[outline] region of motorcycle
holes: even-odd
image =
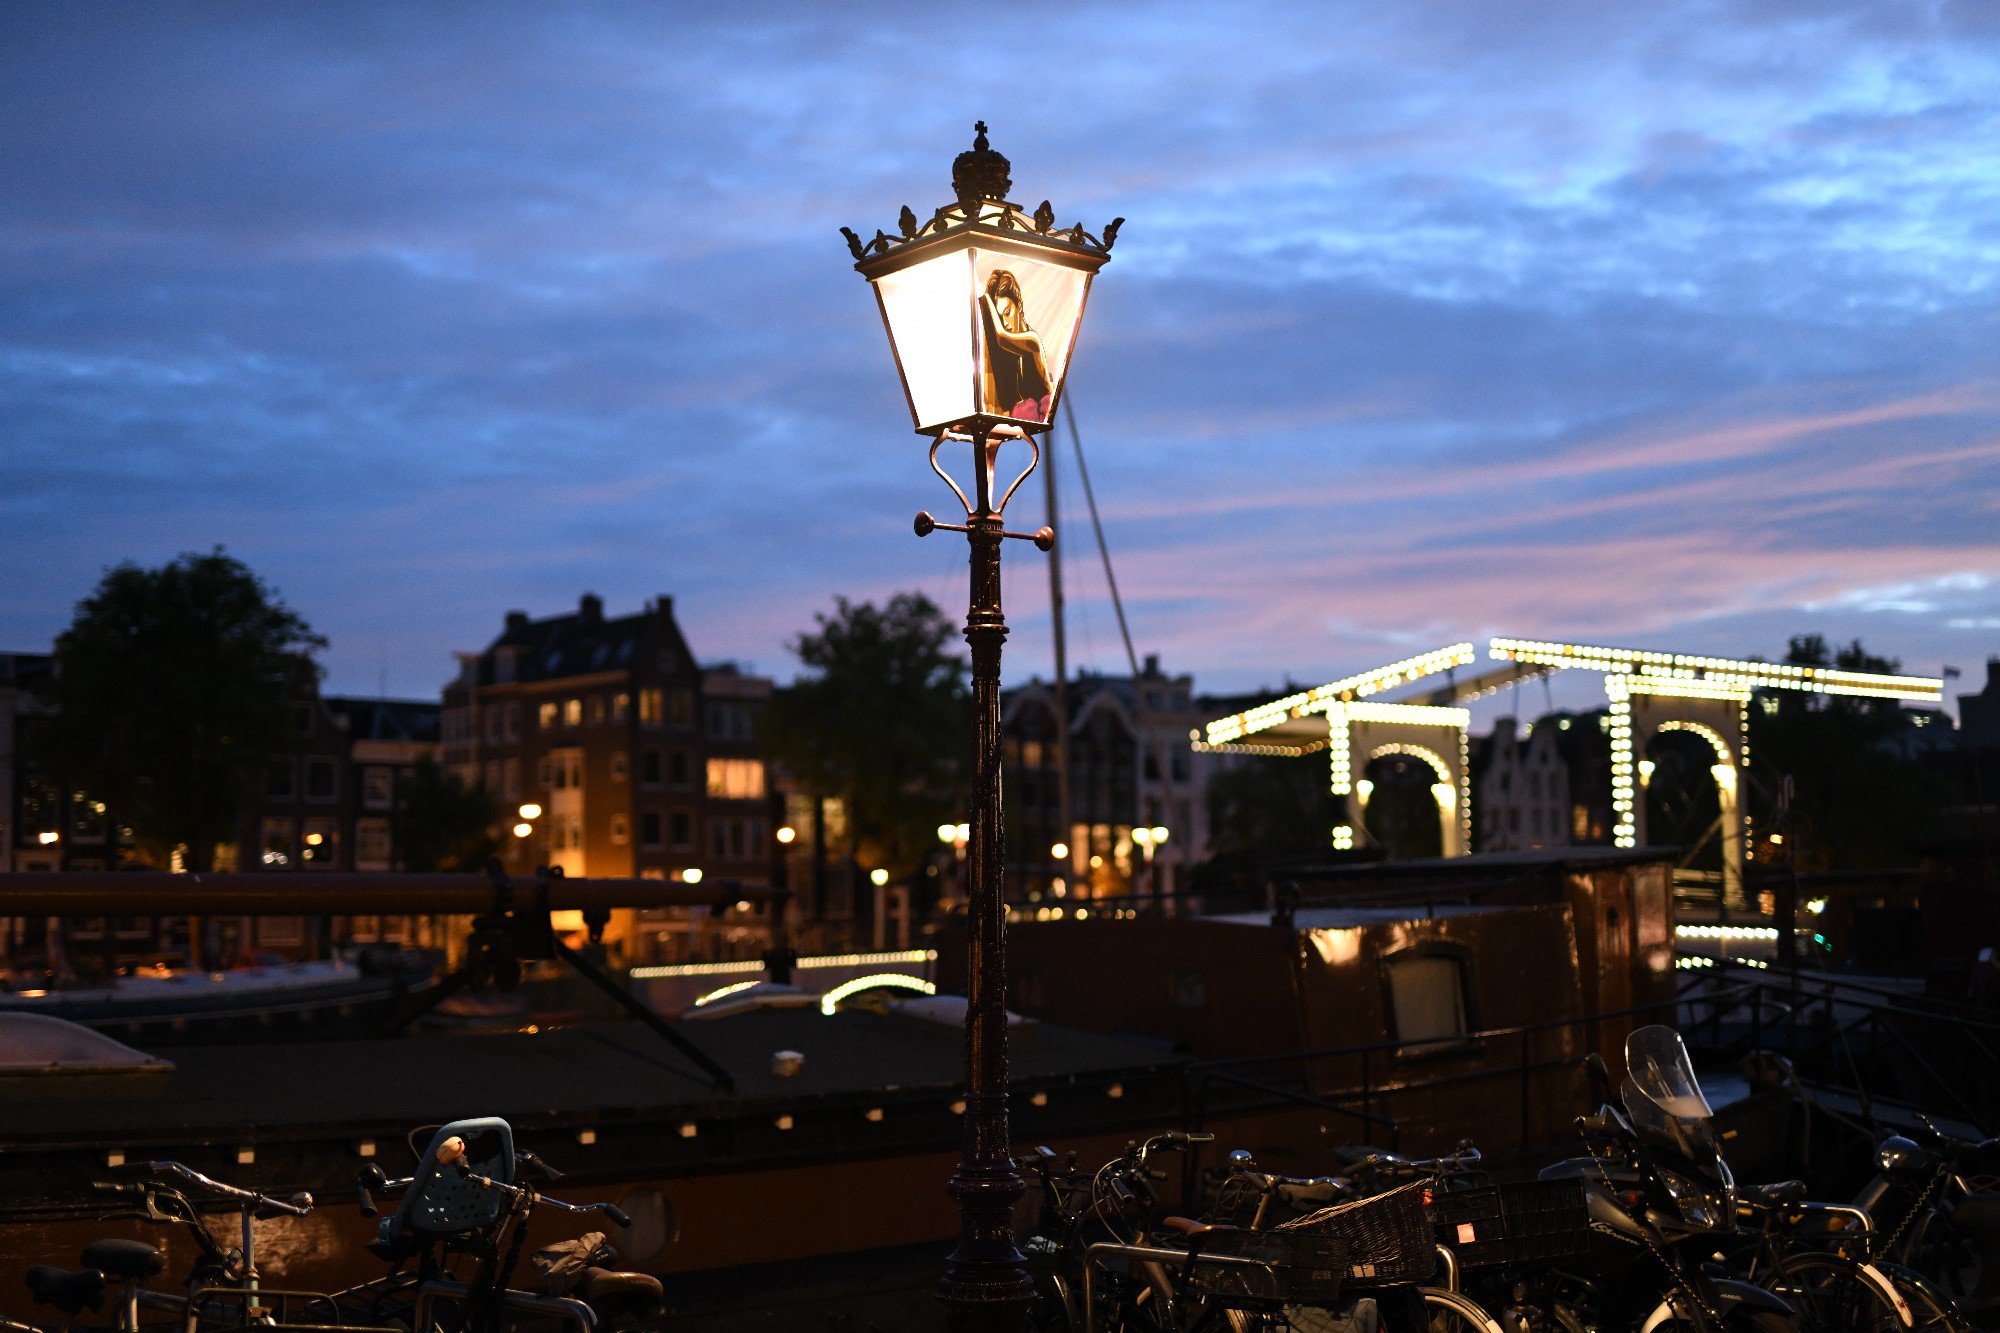
[[[1656,1024],[1632,1031],[1625,1044],[1626,1075],[1620,1090],[1621,1107],[1607,1104],[1577,1121],[1590,1155],[1558,1162],[1540,1172],[1541,1180],[1578,1179],[1583,1185],[1591,1232],[1589,1252],[1540,1277],[1540,1294],[1526,1280],[1514,1295],[1541,1305],[1566,1333],[1628,1328],[1643,1333],[1679,1328],[1704,1333],[1792,1333],[1797,1324],[1791,1308],[1779,1295],[1728,1276],[1710,1258],[1733,1237],[1738,1210],[1738,1189],[1713,1133],[1712,1113],[1678,1032]]]

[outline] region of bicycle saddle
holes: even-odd
[[[1806,1183],[1795,1179],[1763,1185],[1748,1185],[1740,1187],[1740,1196],[1744,1202],[1758,1206],[1784,1206],[1799,1202],[1806,1198],[1808,1191]]]
[[[1216,1231],[1235,1231],[1239,1228],[1223,1224],[1206,1224],[1182,1216],[1170,1215],[1162,1218],[1163,1225],[1169,1229],[1181,1232],[1189,1236],[1201,1235]]]
[[[656,1307],[663,1299],[663,1286],[657,1278],[642,1273],[591,1268],[587,1270],[577,1292],[586,1302],[607,1312],[613,1309]]]
[[[53,1306],[64,1314],[74,1317],[86,1308],[96,1312],[101,1307],[106,1293],[104,1275],[96,1270],[70,1271],[46,1265],[34,1265],[25,1270],[25,1281],[35,1303]]]
[[[159,1249],[148,1243],[132,1239],[112,1238],[92,1242],[82,1251],[81,1260],[87,1267],[117,1278],[139,1280],[158,1275],[164,1268],[164,1257]]]

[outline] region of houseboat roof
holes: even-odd
[[[692,1026],[689,1037],[733,1076],[738,1091],[724,1095],[661,1037],[636,1022],[530,1032],[430,1034],[399,1038],[176,1048],[173,1066],[119,1076],[115,1089],[94,1076],[0,1078],[0,1118],[9,1128],[0,1152],[0,1197],[38,1212],[58,1200],[86,1204],[107,1160],[178,1159],[247,1186],[350,1190],[354,1171],[376,1142],[392,1162],[411,1129],[467,1116],[501,1115],[523,1133],[571,1142],[561,1165],[582,1181],[727,1170],[952,1147],[962,1135],[963,1036],[959,1028],[919,1018],[847,1008],[828,1017],[816,1009],[760,1009]],[[1072,1134],[1159,1119],[1177,1102],[1184,1058],[1162,1043],[1032,1023],[1015,1029],[1010,1039],[1015,1129],[1027,1137]],[[795,1075],[775,1072],[781,1050],[804,1056]]]
[[[1418,902],[1394,905],[1338,905],[1302,907],[1292,917],[1294,927],[1302,930],[1355,928],[1417,920],[1475,915],[1509,910],[1508,906],[1496,904],[1446,903],[1429,906]],[[1204,920],[1256,926],[1267,929],[1271,926],[1271,915],[1268,911],[1217,915]]]

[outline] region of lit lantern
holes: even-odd
[[[1031,214],[1004,197],[1011,186],[1008,159],[990,149],[982,121],[973,147],[953,161],[954,202],[921,222],[907,206],[902,209],[899,236],[878,231],[868,242],[843,227],[858,270],[874,287],[918,434],[942,438],[945,434],[1015,436],[1043,432],[1052,424],[1092,278],[1107,258],[1123,219],[1115,219],[1098,238],[1077,225],[1059,230],[1047,201]]]

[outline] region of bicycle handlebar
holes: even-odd
[[[293,1195],[290,1200],[282,1200],[254,1191],[246,1190],[217,1181],[176,1161],[150,1161],[127,1164],[119,1169],[126,1174],[177,1178],[185,1184],[220,1196],[238,1205],[272,1213],[301,1217],[311,1212],[314,1202],[310,1194],[303,1192]],[[98,1186],[117,1193],[143,1193],[153,1187],[145,1182],[131,1182],[130,1187],[122,1188],[109,1184]]]
[[[481,1188],[499,1193],[516,1202],[531,1197],[539,1204],[574,1214],[600,1213],[620,1228],[629,1229],[632,1225],[631,1218],[620,1209],[609,1203],[574,1204],[518,1186],[467,1171],[462,1177]],[[364,1169],[356,1183],[362,1216],[376,1216],[374,1193],[393,1194],[406,1190],[414,1184],[415,1176],[393,1179],[385,1177],[378,1166]]]

